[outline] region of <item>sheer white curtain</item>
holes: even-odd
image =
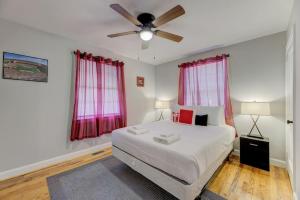
[[[192,105],[215,106],[224,106],[225,118],[227,124],[234,126],[233,115],[229,89],[228,76],[228,64],[227,55],[223,54],[223,55],[194,61],[181,64],[180,67],[179,83],[178,98],[178,105],[187,105],[192,106]]]
[[[117,68],[108,64],[96,65],[96,62],[91,60],[87,61],[82,59],[80,62],[80,79],[78,105],[78,118],[92,118],[100,114],[105,116],[116,115],[120,114],[119,101],[117,79]],[[101,94],[102,102],[100,106],[98,99]],[[97,70],[101,70],[103,72],[97,74]],[[101,108],[102,112],[98,112]],[[97,69],[97,67],[100,68],[102,69]]]
[[[102,104],[103,108],[102,108],[104,115],[108,116],[111,115],[119,115],[120,113],[119,100],[118,92],[117,77],[117,69],[115,66],[111,66],[106,64],[104,64],[101,66],[104,73],[101,73],[102,77],[101,78],[102,82],[100,85],[102,86],[103,94],[103,98],[104,103]]]
[[[71,134],[71,140],[80,140],[84,138],[97,137],[103,134],[112,132],[114,129],[125,127],[127,123],[126,96],[125,92],[124,63],[119,61],[101,57],[86,53],[82,53],[78,50],[76,53],[76,70],[75,83],[74,106]]]
[[[80,59],[80,73],[79,78],[80,78],[79,82],[78,103],[78,118],[85,117],[93,117],[96,115],[97,111],[97,80],[96,63],[90,60],[86,60],[82,59],[81,61]]]
[[[186,71],[184,80],[185,80],[186,91],[185,100],[185,105],[196,105],[211,106],[215,106],[224,105],[225,79],[225,65],[219,62],[205,64],[197,66],[187,68]]]

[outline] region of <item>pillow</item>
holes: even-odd
[[[193,112],[192,124],[194,124],[195,120],[195,117],[196,111],[195,107],[191,106],[187,106],[181,105],[176,104],[175,107],[174,105],[172,111],[176,113],[180,113],[181,108],[182,109],[187,110],[192,110]]]
[[[180,109],[179,122],[181,123],[192,124],[193,120],[193,110],[190,110]]]
[[[207,114],[203,115],[196,115],[195,118],[195,125],[206,126],[207,126],[208,116]]]
[[[197,110],[196,114],[202,113],[202,114],[204,113],[208,115],[208,119],[207,123],[211,125],[219,126],[221,125],[225,125],[225,117],[224,110],[223,106],[197,106],[196,110]]]

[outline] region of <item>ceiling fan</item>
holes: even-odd
[[[153,37],[153,35],[167,39],[168,39],[175,42],[180,42],[183,38],[182,36],[159,30],[151,30],[158,27],[186,13],[182,6],[178,5],[168,11],[156,19],[155,16],[149,13],[143,13],[139,14],[137,18],[132,15],[126,10],[121,6],[118,4],[111,4],[110,7],[124,17],[135,25],[140,28],[140,30],[123,32],[114,34],[107,35],[111,38],[127,35],[134,34],[139,34],[139,35],[143,42],[142,45],[142,49],[145,49],[149,47],[149,42]]]

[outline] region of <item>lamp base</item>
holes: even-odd
[[[257,123],[259,119],[260,115],[257,116],[256,121],[253,116],[252,114],[251,117],[251,118],[253,122],[253,125],[250,131],[247,136],[249,137],[261,139],[265,139],[264,138],[261,133],[257,125]],[[260,135],[255,136],[257,135],[251,135],[252,131],[253,131],[254,127],[256,128],[259,134]]]
[[[160,116],[158,120],[156,121],[164,120],[163,111],[163,109],[160,114]]]

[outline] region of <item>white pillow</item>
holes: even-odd
[[[225,125],[225,120],[224,107],[222,106],[197,106],[196,109],[196,115],[199,114],[206,114],[208,115],[208,119],[207,123],[211,125],[219,126],[221,125]]]

